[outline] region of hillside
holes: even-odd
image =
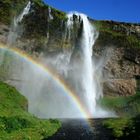
[[[39,119],[27,112],[28,105],[27,101],[24,96],[21,95],[15,88],[8,85],[2,82],[0,82],[0,126],[0,139],[3,140],[15,140],[28,139],[32,140],[37,139],[35,140],[40,140],[44,138],[47,138],[53,134],[59,129],[60,125],[60,124],[58,121],[54,120],[45,120]]]

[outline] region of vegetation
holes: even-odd
[[[19,0],[4,0],[0,1],[1,8],[0,9],[0,16],[1,14],[0,18],[0,22],[7,24],[10,24],[12,21],[14,16],[15,16],[19,15],[25,6],[27,4],[28,0],[21,0],[23,1]],[[43,0],[32,0],[33,2],[41,7],[41,6],[45,6],[45,4],[41,1]]]
[[[111,133],[114,140],[115,139],[123,139],[121,140],[128,139],[133,139],[135,140],[140,139],[139,131],[140,127],[140,92],[137,92],[135,95],[126,97],[104,97],[101,101],[100,99],[100,103],[103,107],[104,106],[109,109],[114,110],[117,114],[117,115],[122,117],[120,118],[118,118],[108,119],[104,121],[103,120],[103,125],[113,133]]]
[[[112,132],[112,133],[114,137],[119,137],[123,136],[123,132],[127,127],[132,126],[132,120],[128,118],[120,118],[122,119],[118,118],[116,119],[109,119],[104,121],[103,124],[104,126],[113,131]]]
[[[27,112],[27,108],[28,106],[27,101],[24,96],[20,95],[20,94],[15,88],[8,85],[2,82],[0,82],[0,126],[0,139],[3,140],[12,140],[10,139],[19,140],[34,140],[36,139],[37,140],[45,138],[47,138],[56,132],[60,126],[60,123],[56,120],[43,120],[39,119],[32,115]]]
[[[17,0],[3,0],[1,1],[0,2],[1,7],[0,10],[0,16],[1,14],[0,18],[0,22],[7,24],[10,24],[13,17],[17,15],[18,12],[19,14],[27,2],[27,0],[21,0],[23,1]]]
[[[99,37],[97,41],[97,45],[98,43],[105,46],[106,45],[115,45],[121,47],[126,47],[130,48],[128,47],[140,48],[140,43],[139,36],[135,33],[130,30],[131,26],[131,24],[127,23],[119,23],[111,21],[94,21],[94,24],[99,31],[100,33]]]
[[[120,116],[134,116],[139,114],[140,112],[140,92],[138,92],[134,95],[125,97],[120,96],[118,97],[111,97],[107,96],[101,99],[100,102],[100,103],[102,106],[111,110],[113,110]]]
[[[112,139],[119,140],[131,139],[136,140],[140,139],[139,128],[140,130],[140,91],[136,91],[138,92],[134,95],[125,97],[119,96],[118,97],[106,96],[99,101],[99,104],[106,109],[108,109],[116,112],[116,113],[120,118],[106,119],[108,120],[103,121],[103,126],[109,130],[112,135]],[[140,42],[138,34],[134,31],[133,33],[131,29],[132,24],[124,23],[119,23],[111,21],[94,21],[93,23],[99,31],[99,37],[95,44],[99,45],[97,44],[104,46],[113,45],[118,47],[133,48],[140,48]]]
[[[32,0],[33,2],[41,7],[43,7],[47,6],[47,4],[46,6],[42,0]]]
[[[113,139],[125,140],[125,139],[129,140],[128,139],[132,140],[130,139],[136,140],[140,139],[139,128],[140,130],[140,115],[137,116],[133,118],[125,118],[109,119],[104,121],[103,124],[104,126],[112,132],[112,135]]]
[[[34,5],[32,5],[32,9],[35,9],[27,15],[24,19],[23,21],[24,29],[25,29],[23,37],[26,38],[35,38],[38,42],[41,38],[45,37],[47,41],[47,39],[48,35],[54,39],[54,38],[58,38],[55,40],[59,40],[60,37],[62,41],[62,33],[63,35],[65,28],[65,24],[63,23],[67,20],[66,15],[66,13],[60,11],[55,9],[55,8],[50,7],[51,9],[51,14],[53,18],[54,19],[50,19],[49,10],[49,6],[43,3],[36,0],[34,0]],[[50,37],[49,39],[51,40]],[[43,43],[45,43],[44,41]],[[41,44],[40,45],[41,47]]]

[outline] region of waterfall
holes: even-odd
[[[71,13],[67,15],[68,18],[67,25],[68,39],[70,40],[71,35],[71,31],[73,24],[73,13],[72,15]]]
[[[51,7],[49,5],[48,10],[48,14],[47,23],[48,21],[47,30],[47,40],[49,40],[49,35],[50,37],[49,33],[50,27],[49,23],[50,25],[50,21],[54,19],[52,13]]]
[[[84,56],[83,63],[83,67],[82,82],[83,88],[84,88],[87,100],[88,108],[91,114],[95,111],[96,103],[96,98],[97,94],[96,89],[95,72],[95,71],[92,60],[92,48],[96,39],[95,31],[94,31],[93,27],[90,23],[86,15],[82,14],[79,16],[82,18],[83,22],[83,32],[81,42],[81,47],[83,51],[83,58]]]
[[[16,24],[22,21],[23,17],[29,13],[31,5],[31,2],[29,1],[24,9],[21,14],[17,17],[16,22]]]
[[[15,42],[17,38],[20,34],[21,32],[21,28],[20,30],[18,25],[23,19],[23,17],[29,13],[31,6],[31,2],[29,1],[21,13],[18,17],[14,17],[14,20],[12,25],[8,36],[7,43],[10,45],[14,43],[15,43]]]
[[[49,16],[49,20],[53,20],[53,17],[51,13],[51,7],[48,7]]]
[[[73,28],[74,21],[73,16],[74,15],[76,15],[78,17],[78,21],[82,23],[83,25],[82,33],[81,37],[80,44],[79,46],[82,52],[82,66],[81,66],[78,64],[80,71],[79,73],[76,72],[76,74],[79,74],[80,80],[80,87],[82,87],[83,92],[81,91],[77,91],[83,94],[79,96],[83,96],[84,99],[88,110],[93,117],[97,112],[96,113],[97,108],[99,109],[96,104],[96,101],[99,96],[100,98],[101,93],[98,92],[97,83],[95,67],[94,61],[92,58],[92,50],[96,39],[98,35],[98,34],[94,27],[89,21],[86,15],[77,13],[78,12],[74,12],[67,15],[68,19],[67,23],[68,33],[69,39],[71,35],[71,28]]]

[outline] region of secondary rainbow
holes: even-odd
[[[85,108],[82,104],[80,100],[76,95],[75,93],[67,84],[62,78],[48,67],[39,62],[38,60],[34,59],[29,55],[23,51],[19,49],[12,47],[8,47],[5,45],[0,43],[0,47],[1,49],[5,49],[14,53],[19,56],[24,58],[25,59],[29,61],[38,67],[42,70],[46,72],[50,77],[51,75],[51,77],[65,92],[66,96],[68,96],[72,101],[78,109],[82,114],[85,119],[91,118],[91,115],[90,114]]]

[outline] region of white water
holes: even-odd
[[[80,47],[81,47],[83,54],[83,62],[82,73],[81,75],[82,79],[81,83],[84,90],[85,98],[88,107],[88,111],[93,115],[94,112],[95,114],[96,102],[96,98],[97,94],[96,89],[96,82],[94,76],[95,78],[95,71],[93,66],[92,57],[92,48],[97,37],[97,36],[94,30],[93,26],[89,21],[86,15],[77,13],[71,13],[69,14],[68,15],[68,28],[72,28],[71,27],[73,24],[73,14],[77,15],[79,17],[80,15],[82,22],[83,20],[83,30],[82,34]],[[69,37],[70,35],[70,30],[69,32]]]
[[[81,42],[81,46],[83,51],[83,58],[84,56],[83,63],[83,72],[84,74],[82,76],[83,80],[82,82],[84,83],[82,83],[85,90],[85,92],[87,100],[88,108],[91,114],[93,115],[93,112],[95,112],[96,102],[96,95],[97,97],[96,86],[95,88],[96,84],[95,77],[95,72],[92,62],[92,48],[96,39],[95,37],[95,33],[93,27],[88,20],[86,15],[80,14],[82,15],[80,15],[83,21],[83,33]]]
[[[53,20],[53,17],[51,13],[51,7],[48,7],[49,16],[49,20]]]
[[[16,21],[15,25],[16,24],[22,21],[23,17],[29,13],[31,6],[31,2],[29,1],[24,9],[21,14],[17,17]]]
[[[71,13],[67,15],[68,19],[67,24],[66,28],[67,26],[68,39],[70,39],[71,35],[71,31],[73,24],[73,14]]]
[[[82,103],[86,103],[85,107],[86,106],[89,113],[94,117],[106,117],[111,115],[112,117],[112,113],[106,111],[97,105],[97,99],[98,99],[103,95],[102,92],[102,87],[100,82],[101,82],[99,78],[101,78],[100,75],[98,77],[98,73],[101,73],[101,69],[97,70],[94,60],[92,57],[92,52],[94,44],[98,36],[98,32],[96,31],[94,27],[89,21],[86,15],[77,13],[78,12],[73,12],[67,15],[68,19],[67,27],[68,29],[68,33],[69,39],[71,36],[71,28],[73,28],[74,23],[73,19],[73,15],[77,15],[79,22],[83,22],[83,29],[81,39],[79,44],[80,44],[79,46],[82,51],[82,64],[76,63],[77,66],[79,70],[75,72],[74,76],[78,77],[78,81],[80,81],[80,83],[76,82],[81,85],[77,87],[81,87],[81,91],[79,88],[78,90],[80,98],[84,98],[84,102]],[[77,76],[78,75],[80,76]]]
[[[31,6],[31,2],[29,1],[21,13],[18,17],[14,17],[14,20],[9,33],[7,41],[8,44],[11,45],[16,42],[16,40],[20,35],[22,31],[22,30],[18,25],[23,19],[23,17],[29,13]]]

